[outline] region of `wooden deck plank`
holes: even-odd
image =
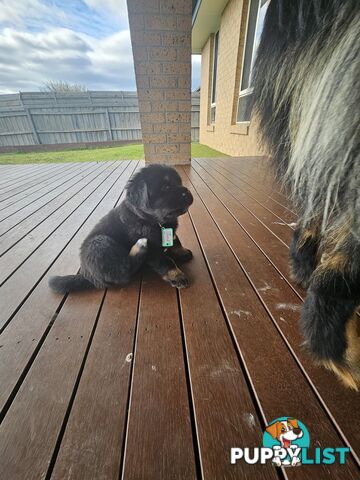
[[[257,190],[247,182],[244,175],[235,176],[223,167],[223,163],[216,162],[212,162],[208,159],[201,159],[198,163],[203,166],[206,166],[207,172],[216,172],[228,180],[239,189],[240,189],[259,202],[277,216],[285,223],[286,223],[292,228],[292,224],[297,221],[297,217],[293,212],[276,201],[259,189]]]
[[[21,222],[3,236],[9,246],[22,239],[0,259],[2,280],[4,265],[14,272],[1,288],[0,299],[0,410],[0,462],[4,478],[14,480],[46,478],[102,478],[106,479],[167,478],[258,478],[321,479],[331,475],[335,478],[358,478],[360,459],[358,394],[343,388],[331,373],[315,365],[301,346],[302,338],[298,324],[299,310],[304,292],[289,281],[287,260],[291,229],[274,221],[295,219],[283,194],[265,171],[268,162],[258,158],[225,158],[193,160],[193,167],[178,167],[186,183],[192,189],[195,199],[189,214],[181,217],[179,233],[184,246],[193,249],[194,259],[182,267],[190,277],[191,287],[178,293],[153,275],[146,273],[143,292],[140,296],[139,279],[124,289],[65,296],[55,294],[47,288],[49,275],[75,273],[78,265],[78,249],[87,232],[116,202],[136,163],[127,163],[122,174],[120,166],[68,165],[57,175],[34,166],[26,166],[16,171],[0,167],[0,184],[16,183],[20,190],[20,176],[39,180],[30,188],[7,199],[0,206],[24,209],[16,218]],[[352,452],[345,465],[309,466],[279,470],[268,466],[230,465],[230,447],[260,447],[265,423],[281,415],[293,415],[309,427],[313,447],[350,446]],[[89,195],[83,197],[78,192],[82,185]]]
[[[344,405],[343,401],[338,403],[331,401],[332,416],[343,420],[339,425],[339,432],[358,458],[360,445],[358,429],[356,427],[356,405],[358,401],[356,392],[345,389],[339,384],[336,378],[323,368],[317,367],[303,350],[301,346],[302,340],[298,325],[299,309],[301,302],[299,298],[256,247],[251,238],[246,235],[236,224],[231,216],[206,185],[192,170],[185,170],[197,191],[206,201],[206,205],[227,240],[243,269],[251,281],[259,297],[292,352],[313,388],[316,388],[322,404],[329,413],[329,400],[333,396],[332,392],[336,390],[349,408],[343,411]],[[349,412],[353,412],[353,416],[349,420]]]
[[[51,178],[50,175],[42,181],[40,180],[38,184],[35,184],[27,189],[16,194],[7,196],[7,198],[0,202],[0,220],[6,219],[11,212],[15,210],[16,211],[29,203],[33,200],[34,196],[39,197],[44,193],[49,190],[52,185],[60,179],[61,180],[63,172],[71,173],[74,169],[68,170],[61,170],[57,175],[55,171]]]
[[[37,174],[36,170],[40,171],[40,169],[45,167],[45,164],[37,165],[37,169],[33,167],[35,166],[30,164],[26,165],[0,165],[0,188],[14,180],[18,180],[22,178]],[[1,161],[1,155],[0,158]]]
[[[268,159],[264,158],[259,159],[246,157],[241,159],[235,158],[230,158],[228,162],[225,162],[224,159],[219,159],[220,163],[226,164],[226,169],[236,177],[246,177],[246,181],[252,186],[258,190],[266,193],[273,199],[295,213],[289,204],[289,202],[284,193],[280,191],[273,178],[270,163]],[[263,168],[265,164],[269,165],[270,169]]]
[[[191,172],[192,179],[197,177],[208,186],[222,203],[228,211],[232,214],[239,224],[248,235],[257,238],[257,247],[266,255],[269,260],[278,270],[281,275],[291,284],[291,281],[288,269],[288,248],[270,229],[260,222],[245,208],[234,199],[227,189],[218,183],[203,170],[200,175],[197,171],[197,169],[192,167]]]
[[[257,272],[257,273],[261,279],[261,273],[263,277],[267,275],[272,270],[266,267],[266,263],[253,262],[251,255],[248,260],[249,272]],[[302,299],[305,294],[305,292],[297,286],[289,284],[295,292],[297,294],[292,297],[294,306],[298,302],[297,298]],[[285,316],[290,314],[294,316],[294,318],[298,318],[299,315],[297,311],[291,310],[291,301],[288,305],[283,303],[282,304],[289,312],[282,312],[287,314]],[[267,294],[268,288],[266,283],[264,289],[264,281],[260,280],[258,287],[259,292],[263,291]],[[339,384],[335,381],[334,376],[327,373],[327,378],[330,377],[333,381],[331,387],[331,389]],[[280,295],[278,300],[281,300],[281,295],[285,286],[281,286],[281,281],[278,287],[278,291]],[[249,236],[257,246],[257,236],[253,237]],[[234,211],[229,210],[235,219],[239,220],[240,217],[234,215]],[[317,371],[324,372],[324,369],[317,369]],[[275,283],[278,278],[277,276],[274,277]],[[279,318],[279,310],[276,317]],[[284,251],[284,256],[286,255],[286,251]],[[295,326],[297,327],[297,322],[295,322]],[[301,343],[301,336],[299,341]],[[287,291],[287,285],[285,289]],[[280,301],[278,305],[281,305]],[[309,358],[306,355],[305,358]],[[312,361],[311,363],[312,367],[313,365]],[[328,384],[327,380],[325,383]],[[194,177],[195,179],[198,177]]]
[[[81,294],[72,294],[68,296],[46,337],[32,365],[7,413],[0,427],[0,435],[6,440],[0,444],[0,461],[4,478],[19,478],[36,479],[45,477],[53,456],[71,400],[82,370],[84,358],[94,331],[104,295],[104,291],[92,291]],[[119,197],[118,182],[124,186],[120,176],[111,189],[116,201]],[[109,190],[102,193],[107,195]],[[43,438],[47,439],[45,444]]]
[[[78,192],[66,203],[60,206],[54,213],[54,215],[50,216],[36,228],[32,231],[30,235],[26,235],[21,241],[17,243],[0,258],[0,286],[4,284],[7,279],[14,273],[25,260],[29,257],[47,240],[51,241],[51,234],[55,231],[71,216],[92,193],[96,185],[110,173],[111,166],[95,173],[89,182],[85,183],[82,189]]]
[[[199,174],[197,170],[192,167],[192,171],[195,171],[202,180],[231,214],[241,227],[253,240],[253,241],[270,262],[278,271],[281,277],[283,277],[301,300],[305,297],[305,292],[300,286],[292,282],[288,266],[289,246],[281,241],[277,241],[278,237],[274,234],[276,238],[272,240],[268,233],[273,233],[270,228],[260,222],[253,222],[247,211],[234,201],[234,199],[225,186],[213,179],[207,172],[203,171]]]
[[[60,170],[59,175],[56,174],[56,170],[51,177],[46,177],[44,181],[39,181],[39,183],[32,186],[12,195],[8,195],[6,199],[2,200],[0,203],[0,219],[7,218],[7,212],[10,207],[15,208],[20,208],[29,203],[35,198],[40,197],[43,193],[48,192],[52,185],[62,179],[62,172],[70,173],[78,168],[74,165],[70,168],[64,168],[64,170]]]
[[[253,197],[251,197],[241,189],[216,172],[211,172],[202,165],[192,166],[201,176],[204,172],[207,176],[207,178],[211,177],[217,183],[227,190],[230,194],[240,205],[246,209],[283,243],[287,246],[290,244],[293,234],[293,229],[282,219],[278,217],[270,210],[264,206]]]
[[[6,166],[0,165],[0,187],[5,184],[10,180],[15,177],[16,179],[16,175],[14,171],[12,171],[9,167],[11,166]],[[20,171],[19,174],[20,176]]]
[[[61,164],[56,167],[50,168],[44,172],[41,173],[34,178],[32,178],[27,181],[21,181],[14,185],[7,187],[1,188],[0,198],[0,202],[12,198],[17,194],[26,192],[33,187],[37,187],[41,183],[49,179],[52,179],[54,175],[58,174],[66,170],[66,165]],[[74,168],[74,166],[71,167]]]
[[[92,211],[102,197],[117,179],[117,170],[120,165],[115,165],[107,169],[98,179],[99,183],[95,185],[87,200],[82,203],[76,211],[77,215],[72,215],[55,231],[51,237],[38,248],[34,254],[29,257],[21,269],[16,271],[6,282],[2,287],[2,294],[0,298],[0,330],[4,326],[16,311],[18,307],[26,298],[36,284],[42,277],[49,267],[62,251],[71,238],[77,231],[82,223]]]
[[[79,264],[78,251],[83,240],[88,233],[99,220],[104,215],[113,207],[122,191],[126,183],[138,162],[133,162],[113,186],[108,193],[98,204],[92,212],[85,220],[77,232],[53,264],[5,329],[1,334],[0,363],[0,412],[4,413],[16,390],[18,382],[24,376],[50,328],[55,314],[60,308],[64,297],[55,294],[48,289],[48,278],[55,274],[60,274],[76,273]]]
[[[151,480],[182,479],[195,478],[196,472],[189,405],[180,327],[178,304],[176,290],[152,274],[147,274],[143,281],[134,357],[133,373],[126,438],[123,469],[121,478],[125,480],[145,478]]]
[[[191,283],[190,288],[180,292],[180,298],[187,357],[189,368],[192,394],[201,459],[203,479],[210,480],[217,478],[236,479],[241,478],[274,479],[278,477],[271,465],[263,466],[248,465],[244,462],[240,462],[236,465],[230,465],[230,447],[246,446],[253,447],[261,445],[262,427],[254,401],[250,394],[246,378],[235,348],[215,292],[198,242],[188,216],[181,218],[179,236],[186,247],[191,249],[194,255],[193,260],[182,268],[188,273]]]
[[[32,231],[56,212],[95,178],[104,167],[100,166],[92,168],[86,172],[80,172],[73,177],[68,179],[59,191],[55,189],[51,192],[47,199],[41,199],[41,203],[39,202],[34,203],[27,208],[23,209],[0,224],[0,258],[9,249]]]
[[[46,218],[37,226],[35,225],[30,232],[26,232],[22,239],[14,244],[14,238],[9,231],[2,240],[0,237],[0,247],[1,251],[6,251],[5,255],[0,256],[0,285],[41,245],[63,222],[67,220],[88,197],[91,193],[96,185],[107,172],[107,167],[95,172],[87,179],[78,183],[75,187],[75,192],[68,198],[63,198],[64,203],[57,208],[53,213]],[[119,167],[123,169],[126,165]]]
[[[35,192],[29,195],[20,202],[15,202],[3,209],[0,213],[0,231],[2,235],[28,217],[49,203],[53,199],[65,192],[73,179],[75,180],[86,175],[97,168],[100,168],[100,165],[89,164],[83,168],[79,167],[80,168],[65,173],[58,179],[51,183],[45,191]]]
[[[249,272],[255,275],[253,279],[260,296],[264,301],[278,327],[299,359],[302,368],[309,381],[320,396],[323,406],[333,420],[337,424],[345,442],[351,447],[360,465],[360,434],[357,424],[356,414],[358,399],[358,394],[348,389],[341,388],[337,380],[332,373],[322,368],[317,367],[312,360],[301,347],[303,340],[300,333],[298,321],[299,317],[299,311],[291,309],[291,305],[296,305],[298,301],[297,297],[302,299],[306,293],[296,285],[292,285],[293,289],[297,295],[293,295],[288,288],[280,284],[274,289],[268,289],[269,280],[262,278],[272,270],[256,262],[251,262],[251,256],[247,262]],[[283,299],[284,291],[289,297],[289,302],[285,303]],[[231,245],[236,244],[236,240],[232,238]],[[348,414],[354,412],[355,417]],[[285,310],[279,309],[280,304]],[[275,284],[277,278],[275,274]]]
[[[135,281],[125,288],[107,292],[76,395],[51,477],[54,480],[87,478],[119,480],[121,453],[125,433],[127,405],[136,325],[140,282]]]
[[[81,295],[70,295],[59,313],[30,370],[16,396],[0,427],[0,433],[2,440],[0,447],[0,460],[4,477],[10,479],[34,479],[45,478],[52,456],[81,367],[85,352],[93,330],[104,293],[100,291],[82,293]]]
[[[15,176],[20,175],[21,170],[25,170],[23,169],[28,168],[31,166],[28,164],[18,165],[6,164],[2,164],[0,163],[0,183],[3,183],[8,178],[12,178]],[[1,155],[0,157],[0,161],[1,161]]]
[[[44,164],[35,168],[31,168],[34,166],[29,166],[25,169],[24,165],[22,169],[17,167],[17,172],[12,174],[3,179],[1,176],[0,187],[0,191],[4,188],[11,187],[12,185],[16,185],[37,177],[41,174],[52,169],[52,165]],[[22,166],[17,166],[20,167]]]
[[[240,168],[236,175],[246,174],[252,183],[256,184],[260,183],[261,188],[259,189],[268,188],[271,196],[272,197],[282,203],[296,213],[293,209],[291,204],[288,199],[284,190],[276,181],[274,177],[274,171],[271,166],[271,160],[266,157],[254,157],[252,162],[246,161],[245,157],[240,165]],[[230,167],[234,166],[237,170],[237,166],[236,157],[229,162]]]

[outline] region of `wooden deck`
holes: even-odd
[[[283,195],[272,184],[265,159],[194,159],[191,167],[178,168],[185,185],[192,190],[195,199],[189,214],[182,217],[179,232],[183,244],[194,252],[194,260],[184,267],[191,280],[190,289],[176,291],[149,272],[123,289],[75,294],[63,297],[50,292],[46,283],[50,275],[77,272],[80,242],[98,219],[121,200],[127,179],[141,165],[137,162],[118,162],[48,165],[0,166],[0,404],[1,412],[0,443],[0,475],[4,480],[75,479],[265,479],[352,479],[359,478],[360,448],[359,394],[344,389],[330,373],[314,365],[303,350],[298,325],[299,310],[304,293],[289,280],[287,257],[295,216]],[[270,465],[230,464],[230,447],[262,447],[262,434],[267,423],[280,416],[294,416],[309,428],[312,447],[352,447],[346,464],[277,469]]]

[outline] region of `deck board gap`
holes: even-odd
[[[179,291],[177,289],[177,299],[179,315],[180,330],[183,349],[186,382],[187,386],[189,407],[191,424],[193,444],[194,451],[197,480],[203,480],[204,477],[200,447],[200,443],[199,439],[194,400],[193,387],[192,389],[191,376],[189,362],[188,351],[186,341],[186,337],[183,318],[183,314],[180,297]]]
[[[131,363],[129,379],[127,400],[126,404],[125,421],[125,426],[123,440],[121,448],[120,456],[119,471],[119,480],[123,479],[124,475],[126,459],[126,450],[128,438],[129,429],[129,425],[131,405],[133,387],[134,375],[134,371],[136,356],[136,352],[139,330],[139,323],[141,304],[141,298],[143,287],[143,279],[141,276],[139,291],[138,296],[136,316],[134,337],[132,349],[132,359]]]

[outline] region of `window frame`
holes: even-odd
[[[254,35],[253,43],[253,47],[251,53],[250,67],[249,76],[249,85],[251,85],[251,78],[252,69],[254,58],[254,54],[255,40],[261,6],[261,0],[248,0],[247,17],[246,22],[245,37],[244,35],[245,40],[243,48],[241,71],[239,89],[238,102],[236,112],[236,124],[241,125],[249,125],[251,120],[238,120],[239,103],[241,98],[248,96],[252,94],[254,89],[252,86],[248,86],[246,89],[241,89],[244,73],[244,67],[246,54],[246,50],[248,38],[247,39],[248,34],[251,5],[253,1],[258,1],[258,6],[256,16]],[[270,2],[268,0],[265,4]]]
[[[210,120],[209,124],[214,126],[216,117],[216,97],[217,75],[218,64],[219,46],[219,34],[220,30],[217,30],[213,35],[212,67],[211,72],[211,77],[210,112],[209,114]],[[215,83],[214,81],[215,78]],[[213,113],[214,110],[214,115]]]

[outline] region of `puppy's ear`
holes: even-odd
[[[287,420],[293,428],[299,428],[298,423],[296,419],[290,419],[290,418]]]
[[[148,191],[147,186],[145,181],[142,177],[140,171],[139,174],[134,175],[128,182],[126,186],[127,192],[127,198],[130,202],[133,205],[140,208],[146,208],[148,205]]]
[[[273,424],[268,426],[266,429],[266,433],[267,431],[274,439],[278,438],[280,431],[279,426],[281,429],[281,426],[280,422],[277,422]]]

